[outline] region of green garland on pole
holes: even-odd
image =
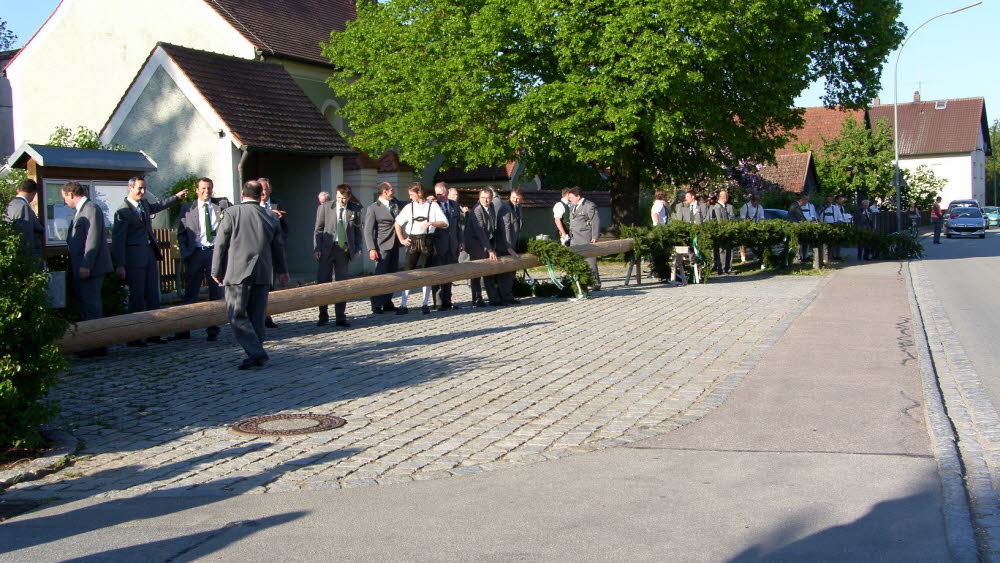
[[[569,281],[569,285],[578,287],[577,297],[585,297],[589,286],[593,284],[593,275],[586,260],[576,252],[554,240],[529,239],[527,247],[528,252],[537,256],[541,262],[545,263],[556,286],[561,289],[564,284],[556,281],[555,270],[564,271]]]

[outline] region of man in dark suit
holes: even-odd
[[[364,221],[363,234],[365,244],[370,260],[376,262],[375,275],[398,272],[400,246],[395,229],[395,217],[400,212],[400,207],[394,196],[394,187],[388,182],[381,182],[379,186],[379,196],[377,200],[366,208]],[[371,298],[371,305],[373,313],[380,314],[386,311],[397,311],[392,302],[392,293]]]
[[[61,190],[63,199],[67,206],[75,210],[74,216],[70,223],[67,242],[70,265],[70,275],[78,298],[81,315],[83,320],[101,319],[102,313],[102,301],[101,292],[104,276],[113,271],[111,258],[108,249],[104,214],[87,196],[86,188],[73,180],[62,186]],[[79,353],[83,357],[107,355],[106,347]]]
[[[854,222],[856,227],[861,230],[873,233],[876,229],[876,221],[875,216],[870,207],[870,201],[866,199],[861,202],[861,208],[854,216]],[[872,248],[858,244],[857,253],[858,260],[871,260],[873,256]]]
[[[160,281],[158,263],[164,259],[153,233],[152,221],[155,214],[179,202],[185,194],[184,189],[154,205],[145,200],[146,182],[142,177],[132,177],[128,183],[128,193],[125,200],[116,212],[112,232],[112,259],[117,275],[126,281],[129,288],[129,312],[138,312],[158,309],[160,305]],[[148,342],[162,344],[166,341],[159,337],[150,337],[146,341],[134,340],[127,344],[132,347],[143,347]]]
[[[14,227],[21,235],[24,251],[41,262],[42,257],[42,244],[45,230],[31,206],[37,195],[38,189],[37,183],[29,178],[22,181],[16,189],[16,195],[9,203],[7,207],[7,218],[12,222]]]
[[[570,234],[570,247],[596,243],[600,236],[600,220],[597,206],[593,202],[582,197],[582,193],[579,187],[571,187],[567,195],[571,205]],[[592,289],[596,291],[601,289],[601,282],[596,258],[586,258],[591,270],[594,279]]]
[[[186,203],[182,206],[177,227],[177,236],[181,257],[185,267],[185,293],[184,304],[197,302],[203,281],[207,284],[209,301],[222,298],[222,289],[211,277],[211,266],[215,235],[218,229],[222,211],[232,205],[227,198],[212,198],[214,185],[210,178],[199,178],[196,183],[197,201]],[[219,326],[211,326],[206,329],[207,341],[215,341],[220,331]],[[190,339],[190,331],[183,331],[171,336],[168,340]]]
[[[726,223],[733,219],[735,215],[734,207],[729,202],[727,190],[721,190],[718,195],[717,203],[712,206],[709,210],[708,220],[720,223]],[[713,246],[713,257],[715,270],[718,275],[730,274],[732,270],[732,248],[721,248],[717,245]]]
[[[282,244],[284,245],[289,233],[289,225],[286,218],[287,212],[280,200],[272,197],[273,188],[268,177],[261,177],[256,181],[261,185],[262,191],[262,195],[260,199],[260,205],[263,207],[277,219],[280,227],[280,233],[283,238]],[[273,320],[271,316],[266,316],[265,325],[268,328],[278,328],[278,326]],[[272,288],[277,285],[276,279],[272,284]]]
[[[335,201],[323,203],[318,207],[314,231],[314,256],[318,263],[317,276],[317,283],[326,283],[348,279],[350,260],[360,257],[362,244],[361,225],[361,206],[351,201],[351,185],[342,184],[336,187]],[[336,326],[349,327],[346,315],[346,303],[335,303]],[[329,321],[328,306],[319,306],[319,319],[316,326],[325,326]]]
[[[466,237],[465,246],[471,260],[486,259],[494,261],[498,260],[496,251],[497,219],[494,211],[492,189],[487,187],[480,190],[479,201],[467,215],[467,220],[465,232]],[[503,306],[496,280],[496,276],[486,276],[482,278],[475,278],[471,280],[472,301],[475,307],[486,307],[482,296],[484,284],[490,306]]]
[[[432,266],[437,266],[457,263],[459,254],[465,248],[460,239],[461,227],[461,210],[458,204],[449,199],[449,190],[445,182],[437,182],[434,188],[436,201],[447,219],[448,224],[447,228],[437,228],[433,234],[433,239],[435,250],[432,260]],[[445,311],[451,309],[459,309],[452,303],[452,283],[440,284],[432,287],[438,311]]]
[[[508,201],[502,205],[498,219],[498,231],[496,239],[496,249],[498,257],[507,256],[518,257],[517,246],[523,224],[523,212],[521,204],[523,197],[523,190],[520,186],[512,190]],[[506,272],[497,276],[499,295],[501,302],[506,305],[519,305],[520,301],[514,297],[513,288],[516,276],[516,272]]]
[[[241,189],[241,205],[232,206],[223,211],[215,243],[212,264],[212,278],[224,287],[226,304],[230,323],[237,341],[248,356],[238,367],[242,370],[264,365],[269,358],[263,347],[265,336],[264,322],[269,292],[275,273],[279,274],[279,281],[287,284],[288,276],[280,227],[277,219],[260,204],[262,190],[259,182],[250,180]]]

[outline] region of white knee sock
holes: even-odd
[[[422,290],[423,294],[423,305],[424,307],[428,306],[430,295],[430,286],[423,286]]]
[[[403,290],[401,296],[401,307],[407,307],[407,301],[409,293],[409,290]]]

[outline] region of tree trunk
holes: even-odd
[[[823,266],[824,261],[823,256],[823,251],[824,245],[818,245],[813,247],[813,268],[816,270],[821,270]]]
[[[632,158],[634,148],[626,148],[620,156],[617,165],[610,172],[612,211],[612,224],[617,225],[639,225],[639,210],[640,180],[637,168]]]

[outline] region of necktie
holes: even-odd
[[[390,213],[394,219],[396,216],[398,211],[394,202],[390,202],[389,207]]]
[[[492,240],[495,230],[495,219],[493,211],[492,206],[490,206],[486,208],[487,216],[487,233]]]
[[[347,247],[347,243],[346,228],[344,220],[344,207],[340,207],[338,210],[339,212],[338,216],[337,229],[337,239],[339,244],[345,248]]]
[[[210,245],[214,243],[215,232],[212,223],[210,211],[210,205],[207,203],[203,204],[206,229],[205,227],[206,239]]]
[[[521,211],[521,207],[522,206],[518,205],[514,207],[516,223],[519,231],[521,229],[522,223]]]

